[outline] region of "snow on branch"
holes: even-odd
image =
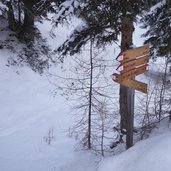
[[[3,11],[8,9],[6,5],[4,5],[1,1],[0,4],[0,14],[1,16]]]
[[[67,0],[65,1],[60,5],[56,15],[53,18],[53,24],[54,22],[56,27],[57,25],[65,20],[66,20],[67,17],[74,14],[75,10],[84,5],[83,4],[83,3],[80,2],[80,0]]]
[[[58,47],[57,52],[60,52],[62,55],[63,56],[67,54],[69,51],[71,55],[76,53],[80,51],[81,48],[85,43],[86,42],[90,39],[89,32],[87,32],[87,25],[84,23],[81,24],[74,29],[74,30],[64,43],[60,46]]]
[[[71,34],[64,43],[63,43],[57,48],[56,52],[60,53],[62,57],[63,57],[68,54],[73,55],[80,52],[82,47],[90,40],[94,40],[93,41],[96,45],[97,48],[102,46],[109,42],[116,41],[117,39],[116,33],[114,30],[113,32],[108,29],[104,26],[101,25],[97,23],[93,25],[88,25],[88,23],[83,22],[78,26],[77,26]]]

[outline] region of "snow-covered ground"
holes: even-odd
[[[59,170],[68,171],[74,171],[78,170],[83,171],[95,170],[96,163],[99,159],[94,157],[93,155],[85,151],[76,151],[76,143],[73,139],[69,138],[67,130],[71,124],[72,118],[63,98],[58,96],[53,97],[52,88],[46,77],[36,74],[28,68],[8,67],[5,64],[5,56],[9,55],[9,53],[1,50],[0,58],[1,56],[0,73],[0,97],[1,101],[0,106],[0,159],[0,171],[61,171]],[[47,143],[49,139],[50,144]]]
[[[170,171],[171,169],[170,162],[171,164],[171,145],[170,147],[171,141],[171,129],[168,123],[168,119],[166,119],[159,125],[159,128],[154,130],[150,138],[139,142],[133,147],[119,155],[113,156],[115,157],[110,157],[105,159],[101,162],[99,167],[99,171],[153,171]]]
[[[138,143],[134,147],[119,155],[112,157],[102,158],[93,154],[88,151],[82,151],[78,150],[78,142],[69,136],[67,130],[72,124],[72,117],[71,112],[63,97],[59,95],[53,96],[53,91],[54,87],[50,84],[46,76],[46,74],[41,76],[32,71],[26,67],[11,66],[11,67],[6,66],[7,58],[12,54],[6,50],[0,50],[0,104],[0,171],[98,171],[151,171],[152,169],[156,171],[170,171],[171,169],[170,165],[171,161],[171,150],[170,146],[171,142],[170,130],[168,126],[168,121],[164,121],[160,128],[153,131],[151,138]],[[55,39],[50,38],[49,35],[51,28],[46,22],[44,26],[39,23],[39,27],[48,40],[53,49],[56,45],[56,41],[61,42],[68,31],[68,28],[61,28],[60,31],[55,31],[56,37]],[[140,34],[143,30],[139,30],[134,35],[136,47],[142,45],[142,41],[140,38]],[[56,67],[56,72],[59,70]],[[115,52],[116,56],[118,52]]]
[[[27,67],[11,66],[7,66],[7,61],[11,56],[15,59],[16,54],[4,49],[0,49],[0,96],[1,101],[0,106],[0,163],[0,171],[61,171],[76,171],[95,170],[100,159],[94,155],[87,151],[81,151],[77,144],[78,142],[76,141],[68,135],[68,130],[72,123],[72,117],[70,109],[66,103],[66,100],[58,94],[54,96],[54,91],[55,87],[49,82],[46,72],[41,76],[37,74]],[[46,37],[51,48],[55,48],[62,41],[69,31],[66,27],[61,28],[55,32],[56,38],[51,38],[51,25],[45,22],[44,24],[39,24],[39,27],[45,37]],[[60,66],[53,68],[54,73],[60,72]],[[2,41],[5,40],[5,33],[1,38]]]

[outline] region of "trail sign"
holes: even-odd
[[[140,81],[133,80],[134,77],[139,75],[145,72],[148,68],[148,60],[150,53],[150,49],[148,45],[145,45],[140,47],[122,52],[117,56],[116,60],[120,62],[119,66],[115,69],[121,73],[119,74],[116,73],[112,74],[113,78],[112,77],[113,81],[118,82],[118,83],[127,87],[135,89],[140,91],[144,93],[147,93],[147,85],[144,83],[138,82]]]
[[[120,75],[116,73],[112,74],[114,76],[116,77],[113,77],[113,81],[114,80],[119,83],[122,83],[124,81],[132,78],[143,73],[147,70],[148,66],[146,63],[145,65],[143,65],[137,68],[130,70],[127,72],[121,73]]]
[[[136,58],[148,55],[150,54],[150,49],[148,45],[145,45],[134,49],[128,50],[124,52],[120,53],[116,59],[117,60],[121,62],[123,61],[125,62],[136,59]]]
[[[124,62],[120,63],[120,65],[116,68],[118,69],[115,69],[121,73],[126,72],[133,69],[138,68],[140,66],[147,64],[148,62],[149,55],[139,58],[137,58],[137,59],[126,62],[122,63]]]
[[[139,81],[135,80],[135,77],[143,73],[147,70],[148,64],[148,60],[150,53],[150,49],[148,45],[146,45],[140,47],[122,52],[117,56],[116,60],[120,62],[120,63],[116,69],[117,73],[119,71],[120,74],[115,73],[111,75],[113,76],[112,80],[126,87],[128,87],[126,93],[126,103],[127,107],[126,116],[124,116],[126,119],[126,129],[127,133],[126,138],[126,144],[127,148],[128,148],[133,145],[133,128],[134,122],[133,124],[134,118],[134,96],[135,92],[134,89],[144,93],[147,93],[147,87],[148,85]]]
[[[127,87],[134,89],[143,93],[147,93],[147,84],[141,82],[136,80],[128,79],[129,80],[122,81],[120,84]]]

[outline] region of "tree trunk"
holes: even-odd
[[[170,0],[166,0],[166,3],[169,9],[171,6],[171,1]]]
[[[32,11],[33,10],[34,2],[27,0],[22,1],[24,2],[24,22],[22,32],[25,40],[28,41],[33,41],[34,39],[35,28],[34,27],[34,21],[35,17]]]
[[[133,43],[132,39],[134,30],[133,19],[131,15],[125,15],[122,20],[121,40],[121,50],[122,52],[129,49],[130,47]],[[120,115],[121,117],[120,122],[120,126],[122,133],[124,132],[125,134],[125,130],[128,131],[127,121],[128,111],[128,88],[124,86],[121,85],[120,88]]]
[[[8,12],[7,10],[8,20],[9,27],[12,31],[16,31],[17,28],[16,27],[17,25],[15,20],[14,13],[12,5],[12,0],[11,0],[7,2]]]
[[[93,63],[92,58],[93,60],[92,51],[92,47],[93,43],[91,40],[90,45],[90,68],[91,66],[90,71],[90,82],[89,97],[89,106],[88,121],[88,148],[91,149],[91,122],[92,108],[92,88],[93,74]]]
[[[18,0],[18,24],[20,28],[22,24],[20,23],[22,23],[21,20],[21,0]]]

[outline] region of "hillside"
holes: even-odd
[[[149,139],[144,140],[135,144],[136,145],[125,152],[122,153],[122,154],[107,158],[103,160],[100,164],[99,169],[98,171],[128,171],[149,171],[153,170],[157,171],[161,171],[165,170],[166,171],[170,171],[171,169],[170,165],[171,161],[171,156],[170,158],[171,150],[171,146],[170,148],[171,140],[171,131],[170,124],[168,124],[168,119],[165,119],[162,123],[158,125],[156,129],[154,130],[153,131]]]
[[[9,66],[8,61],[11,57],[16,58],[17,54],[3,47],[0,51],[0,100],[1,98],[0,108],[0,171],[149,171],[153,170],[158,171],[170,171],[171,155],[171,140],[169,123],[167,119],[163,120],[152,132],[149,138],[136,143],[135,146],[120,154],[110,157],[103,157],[87,150],[81,150],[79,141],[68,135],[68,128],[74,123],[71,109],[65,98],[59,94],[54,93],[56,88],[54,85],[49,82],[48,73],[59,74],[67,74],[63,72],[69,65],[71,58],[66,58],[66,64],[53,66],[41,75],[31,70],[28,66],[22,65]],[[60,27],[54,31],[56,37],[51,38],[50,34],[51,26],[48,21],[42,24],[36,23],[43,36],[47,39],[49,45],[53,50],[65,38],[70,30],[66,27]],[[163,60],[155,62],[151,61],[151,67],[148,73],[137,78],[145,82],[149,82],[149,76],[152,76],[151,91],[153,88],[153,84],[158,79],[159,67]],[[136,26],[138,28],[134,34],[134,45],[141,46],[143,41],[141,37],[143,30]],[[113,44],[107,48],[109,58],[112,59],[118,54],[119,50],[118,46],[113,54]],[[116,87],[116,93],[118,97],[118,85],[111,80],[112,85]],[[1,41],[5,41],[7,32],[1,35]],[[109,78],[113,71],[111,67],[108,72]],[[136,92],[139,98],[145,96]],[[136,100],[137,106],[141,104]],[[140,125],[137,121],[135,124]],[[78,22],[74,20],[74,24]],[[20,47],[20,44],[15,47]],[[114,65],[112,60],[111,65]],[[19,43],[14,41],[15,44]],[[60,70],[64,67],[62,71]]]
[[[58,94],[54,97],[54,89],[57,88],[50,84],[46,72],[41,75],[33,71],[28,67],[23,65],[9,66],[8,61],[12,56],[15,59],[16,54],[8,49],[4,48],[0,50],[0,95],[1,102],[0,105],[1,110],[0,113],[1,120],[0,121],[0,171],[52,171],[85,170],[86,167],[89,170],[95,170],[95,161],[98,160],[95,156],[88,152],[77,151],[76,144],[78,142],[68,136],[68,130],[72,123],[72,117],[70,113],[70,109],[66,102],[65,98],[64,98]],[[50,24],[48,27],[46,22],[42,27],[42,30],[46,28],[42,34],[47,35],[53,46],[58,37],[54,40],[49,36]],[[56,74],[61,68],[59,64],[59,67],[51,68]],[[5,31],[4,37],[0,36],[2,41],[7,38],[8,32]],[[65,30],[62,28],[60,34]],[[19,43],[16,47],[20,47]]]

